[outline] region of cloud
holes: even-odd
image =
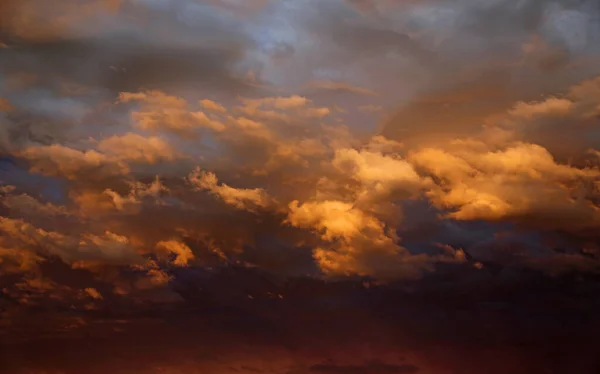
[[[127,237],[108,231],[100,235],[92,234],[84,234],[78,250],[76,254],[64,253],[67,259],[72,256],[79,261],[90,262],[100,261],[102,263],[109,263],[123,264],[138,263],[143,260],[138,254],[136,250],[130,246],[130,242]]]
[[[368,200],[375,199],[381,199],[394,200],[400,198],[409,198],[418,194],[420,188],[427,183],[414,169],[410,163],[397,157],[390,155],[384,155],[381,153],[364,150],[358,151],[354,149],[342,149],[336,151],[335,157],[332,161],[332,165],[346,175],[350,176],[361,184],[363,190],[360,193],[359,200],[364,199]]]
[[[333,276],[348,275],[376,276],[384,279],[388,278],[419,277],[421,271],[427,268],[427,256],[414,256],[398,244],[399,238],[386,224],[375,217],[356,208],[350,203],[326,200],[317,202],[308,202],[301,204],[297,201],[290,202],[289,212],[286,222],[296,227],[312,229],[318,233],[325,243],[316,247],[313,252],[314,257],[322,271]]]
[[[130,183],[130,190],[127,196],[123,196],[114,190],[108,189],[104,191],[104,195],[107,195],[111,200],[116,210],[126,213],[135,214],[140,214],[140,204],[142,204],[144,199],[150,198],[154,199],[155,202],[160,203],[161,194],[169,192],[169,189],[162,184],[161,180],[157,177],[152,183],[146,184],[139,182],[134,182]]]
[[[536,143],[547,148],[552,152],[563,159],[576,155],[596,146],[594,139],[597,135],[594,124],[597,120],[600,113],[598,109],[600,104],[600,80],[596,77],[571,86],[561,97],[551,96],[540,101],[518,102],[505,113],[490,117],[487,122],[488,126],[502,129],[511,133],[515,138]],[[574,130],[565,133],[566,127],[570,127]]]
[[[219,104],[213,101],[206,99],[200,101],[200,104],[206,109],[219,113],[223,113],[223,114],[227,112],[226,108]]]
[[[147,138],[137,134],[132,133],[128,133],[121,136],[112,136],[101,140],[96,148],[105,154],[112,156],[121,161],[130,162],[137,162],[153,164],[161,160],[172,161],[177,157],[177,152],[163,139],[159,137],[153,136]]]
[[[194,255],[189,247],[183,243],[175,240],[171,240],[167,241],[162,241],[158,242],[156,246],[158,250],[165,251],[170,254],[176,255],[173,261],[173,265],[182,266],[187,266],[190,260],[194,259]]]
[[[86,288],[85,287],[84,292],[89,295],[92,299],[99,300],[103,299],[102,295],[95,289],[93,288]]]
[[[106,230],[103,234],[84,233],[77,235],[69,234],[53,231],[49,231],[36,227],[22,219],[16,219],[0,217],[0,229],[4,232],[7,245],[26,251],[40,252],[41,254],[58,256],[67,263],[73,264],[77,263],[82,264],[135,264],[141,262],[142,258],[135,248],[131,246],[128,238]]]
[[[347,92],[362,95],[377,95],[377,93],[371,90],[349,84],[344,82],[328,81],[315,81],[313,82],[309,82],[306,87],[310,89],[329,90]]]
[[[34,0],[22,1],[24,2],[12,1],[6,1],[2,3],[3,23],[2,31],[16,37],[32,40],[43,40],[50,39],[62,36],[69,32],[69,25],[76,22],[84,22],[94,18],[94,11],[104,15],[118,10],[120,1],[114,1],[110,0],[89,4],[83,4],[75,5],[60,0],[54,7],[45,6],[43,2]],[[36,22],[36,27],[30,27],[26,25],[30,22]],[[62,17],[56,17],[62,13]]]
[[[321,271],[330,275],[370,275],[384,278],[418,277],[438,262],[456,262],[455,256],[413,253],[402,245],[397,232],[411,215],[403,210],[403,201],[427,198],[441,213],[441,217],[462,221],[485,220],[492,222],[512,222],[546,230],[567,230],[574,233],[588,230],[597,226],[597,209],[594,205],[594,190],[587,187],[599,174],[594,168],[580,168],[559,163],[547,149],[538,145],[516,141],[510,130],[493,128],[490,121],[477,136],[456,138],[442,146],[414,147],[377,134],[359,146],[335,142],[327,137],[336,126],[317,122],[301,129],[288,121],[289,131],[283,131],[281,119],[294,114],[301,116],[312,101],[300,96],[268,97],[242,100],[244,106],[231,109],[219,105],[214,111],[227,125],[210,140],[219,150],[213,157],[215,169],[237,179],[229,168],[232,163],[221,158],[239,152],[243,185],[250,185],[243,178],[258,178],[277,185],[294,164],[299,166],[297,179],[301,184],[285,191],[276,186],[273,195],[261,187],[235,188],[219,181],[216,173],[197,168],[185,178],[194,189],[208,192],[226,205],[251,212],[262,220],[265,214],[288,215],[272,226],[275,233],[287,225],[307,231],[304,242],[311,243],[313,256]],[[78,157],[80,161],[66,170],[59,162],[51,174],[76,180],[83,177],[91,166],[123,166],[121,173],[106,174],[101,178],[126,177],[128,169],[124,162],[144,162],[151,165],[160,160],[175,162],[180,155],[162,137],[126,133],[105,138],[96,144],[98,150],[78,151],[50,146]],[[182,208],[189,206],[190,197],[156,179],[148,183],[125,181],[97,192],[74,192],[73,196],[88,197],[78,203],[90,212],[94,209],[104,212],[104,219],[111,219],[111,208],[126,215],[114,228],[132,227],[126,216],[134,217],[149,209],[187,215]],[[138,100],[149,105],[176,109],[184,116],[194,110],[185,99],[156,92],[122,93],[120,101]],[[570,110],[570,106],[551,102],[549,106],[527,103],[518,104],[507,112],[510,118],[530,119],[555,110]],[[184,226],[175,223],[148,245],[163,242]],[[236,108],[245,112],[249,118],[229,116]],[[258,156],[250,150],[262,153],[262,168],[251,158]],[[283,175],[271,174],[277,169]],[[143,201],[154,202],[155,208]],[[180,265],[189,261],[176,260]],[[486,139],[494,141],[488,147]]]
[[[358,235],[364,230],[372,230],[378,232],[383,232],[382,224],[375,219],[366,215],[359,210],[353,209],[352,204],[335,201],[330,201],[307,203],[300,205],[296,200],[290,204],[290,215],[288,219],[291,224],[302,227],[313,228],[323,232],[322,237],[326,240],[333,240],[337,238],[349,239]]]
[[[126,165],[94,150],[81,151],[57,144],[47,146],[32,146],[24,149],[20,154],[21,157],[27,160],[31,163],[31,171],[53,176],[60,176],[69,179],[77,179],[83,175],[88,175],[94,178],[100,178],[108,176],[115,176],[127,174],[130,171]]]
[[[292,115],[308,118],[314,118],[318,119],[328,116],[330,112],[329,108],[323,107],[314,107],[312,101],[302,96],[295,95],[286,97],[267,97],[259,99],[243,99],[244,106],[236,108],[246,115],[265,120],[278,120],[288,122],[293,120],[291,116],[280,111],[289,111]]]
[[[190,112],[187,108],[187,103],[182,99],[175,97],[166,95],[159,91],[153,91],[142,93],[121,93],[119,97],[119,101],[125,103],[132,101],[140,101],[144,103],[140,111],[133,111],[131,115],[136,127],[145,130],[149,130],[155,132],[165,131],[174,133],[183,136],[196,136],[199,129],[207,129],[215,131],[222,131],[225,126],[221,123],[215,120],[211,120],[206,114],[200,111]]]
[[[44,216],[46,218],[56,216],[66,216],[72,214],[63,206],[58,206],[50,202],[43,203],[31,196],[25,193],[17,194],[12,193],[14,189],[14,186],[5,186],[9,188],[0,188],[0,203],[10,210],[24,216],[31,217],[38,215]]]
[[[0,360],[9,372],[187,372],[376,373],[444,372],[479,373],[597,372],[594,345],[599,263],[600,160],[598,156],[600,9],[595,1],[347,0],[265,1],[261,0],[67,1],[0,1],[0,332]]]
[[[5,273],[8,274],[15,272],[20,273],[32,271],[36,268],[38,263],[44,260],[33,251],[27,250],[20,248],[6,248],[2,245],[0,245],[0,265]]]
[[[309,101],[304,97],[295,95],[288,97],[269,97],[261,99],[251,99],[245,100],[246,105],[250,108],[257,108],[261,106],[271,106],[277,109],[292,109],[304,107]]]
[[[597,225],[597,207],[586,196],[586,192],[578,189],[583,187],[586,179],[591,181],[598,177],[598,170],[588,169],[580,169],[556,163],[550,153],[540,146],[529,144],[519,144],[502,150],[478,152],[466,149],[450,153],[437,149],[425,149],[415,153],[411,157],[414,162],[427,170],[440,181],[437,188],[428,191],[428,196],[441,207],[453,210],[450,216],[457,219],[518,220],[523,219],[532,224],[548,225],[553,228],[576,229],[588,226],[593,227]],[[581,221],[573,219],[580,216]]]
[[[220,198],[227,204],[239,209],[251,211],[258,209],[266,209],[272,206],[274,203],[271,197],[261,188],[249,189],[237,189],[229,186],[223,183],[219,184],[219,181],[214,173],[207,172],[197,168],[188,176],[188,181],[198,190],[205,190]]]
[[[6,99],[2,98],[0,98],[0,112],[9,112],[13,110],[12,104]]]
[[[351,298],[386,297],[409,289],[428,297],[451,285],[487,285],[571,272],[583,277],[596,271],[600,195],[597,123],[600,112],[600,81],[598,77],[597,9],[592,1],[404,1],[377,0],[367,1],[132,1],[58,2],[51,6],[40,0],[4,1],[0,7],[0,37],[7,48],[0,49],[0,147],[12,166],[0,169],[0,288],[17,300],[83,310],[155,307],[176,310],[182,302],[233,306],[248,313],[261,309],[261,294],[272,301],[294,299],[294,284],[306,282],[310,295],[290,309],[309,316],[331,287],[360,287]],[[325,364],[321,371],[402,370],[395,366]],[[367,288],[360,283],[329,282],[356,277],[371,277]],[[240,290],[263,276],[278,281],[255,281],[260,292]],[[392,284],[384,292],[374,285],[381,280]],[[375,308],[364,313],[382,318],[385,313]],[[386,305],[382,310],[404,310]]]
[[[226,16],[217,8],[190,1],[178,2],[164,10],[156,3],[125,1],[119,7],[115,1],[88,2],[80,4],[73,4],[67,1],[59,1],[51,8],[41,1],[29,0],[24,2],[10,1],[2,3],[2,39],[9,47],[2,49],[3,58],[3,68],[12,73],[27,72],[43,77],[49,83],[66,80],[107,89],[114,92],[139,90],[143,88],[169,89],[193,82],[214,89],[229,91],[247,90],[251,88],[236,70],[236,64],[243,59],[244,51],[252,43],[236,23],[236,17]],[[200,41],[193,36],[199,32],[212,34],[211,40]],[[19,49],[9,48],[12,44],[18,45]],[[186,19],[181,23],[180,15]],[[32,24],[37,27],[24,26]]]
[[[471,137],[455,137],[441,146],[406,144],[380,135],[372,136],[360,145],[349,135],[345,143],[333,137],[346,134],[347,128],[306,114],[308,109],[319,109],[308,98],[295,95],[242,99],[243,107],[227,106],[200,100],[200,105],[210,107],[214,120],[224,124],[222,130],[209,133],[214,153],[196,159],[200,164],[213,165],[214,173],[197,166],[185,179],[196,191],[205,191],[232,208],[252,212],[259,221],[270,215],[272,235],[289,226],[305,232],[290,244],[310,243],[313,258],[323,273],[334,276],[358,274],[391,279],[401,277],[417,278],[440,262],[462,262],[453,254],[414,253],[402,244],[398,232],[411,213],[404,210],[404,201],[427,199],[440,211],[440,219],[518,223],[530,228],[584,232],[597,226],[597,209],[594,204],[595,189],[589,187],[598,175],[597,169],[572,166],[556,161],[548,149],[532,143],[520,142],[507,126],[552,113],[563,115],[575,105],[557,101],[518,104],[506,112],[512,123],[491,116],[480,132]],[[176,265],[188,265],[191,252],[169,242],[175,233],[187,232],[190,224],[178,219],[169,225],[146,222],[148,227],[130,221],[150,210],[163,214],[188,216],[196,203],[171,177],[146,182],[131,182],[129,164],[142,163],[152,166],[162,160],[177,164],[180,158],[199,156],[176,151],[166,140],[168,135],[146,137],[132,133],[105,137],[95,144],[97,150],[80,151],[60,145],[27,147],[21,154],[32,163],[34,171],[78,181],[97,167],[107,171],[96,176],[106,187],[70,191],[89,218],[94,210],[107,234],[128,229],[137,244],[104,238],[99,234],[85,234],[89,244],[109,251],[101,255],[110,262],[111,247],[122,245],[134,250],[142,243],[174,255]],[[120,102],[139,101],[151,111],[175,110],[183,119],[195,110],[186,99],[156,91],[145,91],[137,93],[121,93]],[[244,235],[228,243],[224,252],[217,246],[219,253],[242,253]],[[218,181],[217,172],[239,181],[243,187],[237,188]],[[201,235],[203,241],[214,243],[210,237],[222,235],[210,228]],[[137,239],[148,230],[155,231],[151,239]],[[282,185],[287,178],[295,178],[297,184]],[[245,186],[272,184],[273,189]],[[118,219],[110,212],[114,209],[123,215]],[[248,117],[232,117],[236,110]],[[199,222],[204,222],[203,213],[197,211]],[[52,168],[35,164],[51,162]],[[586,93],[595,86],[583,86]],[[169,122],[156,121],[161,127]],[[219,210],[217,203],[211,209]]]

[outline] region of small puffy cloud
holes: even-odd
[[[102,294],[97,290],[94,288],[85,288],[84,291],[88,296],[95,300],[102,300],[103,298]]]
[[[378,183],[397,183],[418,186],[421,184],[421,178],[417,173],[409,162],[393,156],[386,156],[379,152],[363,151],[352,149],[341,149],[336,151],[332,164],[336,168],[345,172],[362,183],[371,187]]]
[[[133,101],[141,103],[141,107],[137,110],[132,111],[131,116],[137,128],[157,132],[165,131],[186,137],[200,135],[202,130],[221,131],[225,130],[225,125],[218,120],[209,118],[204,112],[192,110],[184,99],[168,95],[159,91],[149,91],[145,92],[133,93],[122,92],[119,97],[119,102],[124,103]]]
[[[135,209],[133,212],[135,214],[139,213],[139,209],[137,209],[138,205],[141,203],[137,196],[133,193],[128,194],[130,195],[123,196],[116,192],[110,189],[108,189],[103,192],[111,199],[114,206],[118,211],[131,211],[131,207]]]
[[[289,206],[289,214],[287,220],[290,224],[297,227],[314,229],[322,233],[322,238],[330,241],[339,238],[349,239],[360,234],[361,231],[369,229],[377,231],[382,230],[382,224],[377,220],[354,208],[353,204],[336,201],[308,202],[301,204],[297,201],[292,201]]]
[[[129,238],[114,233],[109,230],[100,235],[92,234],[83,234],[79,240],[76,250],[72,252],[64,252],[62,257],[68,260],[92,264],[96,263],[105,264],[123,265],[138,264],[144,262],[143,258],[137,250],[131,244]]]
[[[385,155],[379,152],[351,149],[338,149],[331,163],[333,167],[346,176],[351,178],[361,185],[356,191],[357,195],[357,203],[362,206],[385,200],[396,200],[416,197],[427,184],[428,180],[420,176],[409,162],[394,155]]]
[[[69,193],[69,197],[77,207],[78,213],[81,217],[88,217],[100,216],[114,210],[114,205],[109,195],[93,189],[85,189],[83,190],[73,190]]]
[[[76,180],[84,176],[90,178],[98,178],[123,175],[127,174],[129,170],[127,166],[121,162],[108,156],[93,150],[82,151],[57,144],[46,146],[31,146],[26,148],[19,153],[19,156],[29,161],[31,165],[31,171],[51,176],[57,176],[64,177],[68,179]]]
[[[307,108],[304,112],[303,114],[310,118],[320,119],[321,118],[328,116],[331,112],[329,108],[324,107],[320,107],[318,108]]]
[[[156,244],[157,250],[169,254],[175,255],[173,262],[174,265],[181,266],[187,266],[191,260],[193,260],[195,256],[189,247],[185,243],[175,240],[169,240],[165,241],[161,241]]]
[[[187,178],[190,183],[198,190],[203,190],[207,191],[223,200],[227,204],[232,206],[238,209],[251,211],[253,212],[260,209],[267,209],[274,205],[274,200],[268,195],[266,191],[260,188],[249,189],[233,188],[224,183],[219,183],[218,179],[214,173],[204,171],[197,167]]]
[[[266,125],[261,122],[256,121],[243,117],[239,117],[234,121],[237,128],[243,132],[249,137],[261,138],[265,140],[274,140],[274,134],[268,129]]]
[[[218,103],[215,102],[211,100],[205,99],[204,100],[200,100],[200,104],[206,109],[215,112],[222,114],[223,114],[227,113],[227,109]]]
[[[330,109],[326,107],[314,107],[312,101],[305,97],[296,95],[285,97],[267,97],[259,99],[242,99],[244,105],[235,108],[247,116],[263,120],[290,122],[298,118],[319,119],[326,117],[331,113]]]
[[[99,142],[97,147],[100,151],[121,161],[154,164],[162,160],[168,161],[172,161],[177,157],[177,153],[167,141],[160,137],[154,136],[146,137],[132,133],[128,133],[120,136],[116,135],[103,139]]]
[[[20,246],[14,247],[9,246],[5,247],[4,239],[0,239],[0,266],[5,274],[14,273],[23,273],[30,272],[36,269],[37,265],[44,259],[33,251]]]
[[[130,183],[130,189],[129,194],[124,196],[113,190],[109,189],[105,190],[104,194],[111,198],[115,208],[119,211],[135,214],[139,213],[139,206],[142,202],[144,198],[151,198],[156,201],[160,198],[161,194],[169,192],[169,190],[161,181],[157,175],[153,183],[145,184],[141,182],[134,182]]]
[[[394,140],[388,139],[385,136],[377,135],[372,138],[363,148],[368,151],[373,152],[378,152],[384,154],[396,154],[401,151],[405,147],[402,143]]]
[[[513,118],[517,121],[520,119],[530,120],[537,117],[550,116],[563,116],[569,114],[574,107],[574,103],[571,100],[552,97],[543,101],[530,103],[522,102],[517,103],[513,108],[508,111],[509,116]]]

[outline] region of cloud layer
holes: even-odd
[[[0,288],[17,310],[54,305],[88,312],[108,307],[128,309],[147,303],[175,304],[199,297],[177,282],[202,282],[205,269],[255,269],[283,279],[299,277],[326,282],[360,278],[378,284],[426,284],[449,271],[461,285],[473,274],[539,272],[541,277],[596,273],[599,269],[600,189],[600,7],[593,1],[389,1],[385,0],[285,1],[145,1],[137,0],[57,1],[25,0],[0,3]],[[316,363],[296,372],[418,372],[412,364],[369,361],[355,364]],[[203,296],[213,301],[259,299],[258,294],[232,292],[230,296]],[[281,290],[266,287],[274,300]],[[247,282],[236,278],[231,289]]]

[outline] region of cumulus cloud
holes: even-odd
[[[50,202],[43,203],[31,196],[25,193],[15,194],[15,186],[5,186],[0,189],[0,203],[10,210],[23,216],[32,217],[39,215],[46,217],[66,216],[71,214],[66,207],[57,205]]]
[[[519,102],[502,117],[489,117],[479,133],[470,137],[456,137],[442,144],[419,147],[378,135],[370,137],[360,145],[354,140],[342,142],[332,136],[345,133],[347,126],[318,121],[302,129],[287,121],[287,130],[281,127],[285,117],[301,119],[311,102],[302,96],[268,97],[257,99],[242,99],[243,107],[227,108],[212,101],[198,101],[226,124],[211,140],[217,152],[209,156],[216,173],[197,167],[184,178],[194,191],[204,191],[233,208],[252,212],[260,219],[266,215],[280,217],[271,230],[278,231],[288,225],[305,231],[305,242],[312,243],[312,256],[322,272],[332,275],[358,274],[385,277],[419,277],[424,270],[432,270],[435,263],[458,261],[454,253],[438,255],[414,253],[402,245],[398,232],[411,217],[403,208],[404,201],[426,199],[441,212],[440,219],[518,223],[527,228],[584,232],[598,226],[595,184],[600,172],[594,167],[578,167],[557,161],[549,149],[537,144],[520,141],[514,128],[546,115],[563,116],[573,110],[574,100],[553,98],[540,102]],[[111,178],[127,178],[130,172],[129,164],[140,163],[152,165],[164,160],[173,163],[185,154],[174,149],[164,136],[127,133],[103,138],[92,150],[80,151],[60,145],[27,147],[19,154],[32,164],[32,171],[76,181],[94,170],[103,170],[95,177],[107,182]],[[171,179],[156,179],[148,184],[124,179],[116,185],[97,192],[82,190],[71,195],[89,211],[104,207],[104,219],[110,220],[109,207],[132,218],[149,208],[143,201],[155,201],[158,211],[169,206],[173,214],[183,214],[190,198]],[[113,253],[119,250],[136,252],[133,244],[108,230],[104,235],[84,234],[80,253],[99,251],[98,255],[108,263],[121,261]],[[186,100],[155,91],[121,94],[121,102],[137,100],[152,106],[174,108],[183,116],[194,112]],[[167,238],[183,227],[174,225],[154,244],[158,253],[172,253],[175,265],[187,265],[194,256],[188,245]],[[244,187],[237,188],[219,181],[216,171],[241,181]],[[295,170],[296,185],[284,186],[286,174],[275,174]],[[245,178],[254,179],[256,184],[270,184],[269,193],[264,187],[250,187]],[[594,90],[585,83],[570,90]],[[247,117],[231,117],[235,109],[244,112]],[[258,163],[254,150],[262,153],[262,167]],[[113,227],[131,224],[124,221]],[[167,199],[178,199],[175,205]]]
[[[200,103],[205,109],[220,113],[225,113],[227,112],[226,108],[219,104],[211,100],[205,99],[200,101]]]
[[[164,251],[169,254],[176,255],[172,263],[179,266],[184,266],[188,265],[188,262],[194,258],[194,256],[191,250],[188,246],[181,242],[174,240],[169,240],[167,241],[161,241],[157,243],[157,249]]]
[[[95,289],[93,288],[85,288],[84,291],[87,295],[89,295],[92,299],[99,300],[103,299],[102,295]]]
[[[20,157],[27,160],[31,163],[31,171],[53,176],[59,176],[74,180],[84,175],[100,178],[108,176],[115,176],[127,174],[129,170],[126,164],[119,162],[104,154],[93,150],[87,150],[83,151],[56,144],[48,146],[33,146],[26,148],[20,153]]]
[[[159,91],[150,91],[152,92],[134,93],[121,93],[119,98],[120,102],[140,101],[144,103],[140,109],[132,112],[131,115],[136,127],[145,130],[149,130],[155,132],[165,131],[174,133],[183,136],[192,136],[197,135],[197,131],[204,128],[216,131],[222,131],[225,125],[215,120],[211,120],[203,111],[188,111],[187,104],[183,99],[176,97],[167,95]]]
[[[337,150],[331,165],[360,183],[361,188],[359,200],[393,200],[413,197],[418,193],[420,188],[427,183],[414,169],[410,163],[397,157],[367,150],[342,149]]]
[[[297,201],[292,201],[289,205],[289,212],[286,222],[290,225],[315,231],[325,243],[316,247],[312,254],[323,272],[332,275],[349,275],[356,274],[388,278],[419,277],[421,271],[427,268],[427,257],[418,255],[413,256],[404,248],[399,245],[399,239],[393,227],[389,226],[390,222],[383,222],[367,210],[361,210],[357,203],[331,200],[305,202],[301,204]]]
[[[160,202],[160,195],[163,193],[168,193],[169,189],[162,184],[161,180],[157,177],[151,184],[145,184],[141,182],[130,182],[130,190],[128,194],[124,196],[115,191],[108,189],[104,191],[104,194],[111,198],[113,205],[119,211],[135,213],[139,213],[139,205],[143,202],[144,198],[154,198],[156,202]]]
[[[120,136],[112,136],[101,140],[98,144],[97,149],[104,153],[126,162],[137,162],[153,164],[161,160],[170,161],[174,160],[177,156],[177,152],[163,139],[159,137],[153,136],[147,138],[137,134],[130,133]]]
[[[424,149],[412,155],[414,162],[432,173],[441,182],[428,192],[428,196],[441,207],[453,210],[450,216],[459,219],[475,220],[479,219],[500,220],[523,219],[564,229],[568,228],[595,227],[598,223],[598,209],[581,188],[585,188],[585,180],[592,181],[598,177],[598,170],[576,168],[556,163],[550,153],[540,146],[529,144],[520,144],[503,150],[483,152],[464,149],[456,153],[448,152],[438,149]]]
[[[198,190],[205,190],[220,198],[227,204],[239,209],[253,211],[256,209],[266,209],[273,205],[272,199],[262,188],[246,189],[237,189],[229,186],[223,183],[219,184],[218,179],[214,173],[207,172],[197,168],[188,177],[189,182]]]
[[[359,210],[353,209],[352,204],[335,201],[326,201],[318,203],[307,203],[300,205],[296,200],[290,204],[290,215],[288,219],[291,224],[298,226],[312,228],[322,231],[322,235],[325,240],[332,240],[338,238],[348,239],[358,235],[364,229],[369,229],[377,231],[382,231],[382,224],[371,217],[367,216]]]

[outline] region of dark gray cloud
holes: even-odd
[[[498,1],[491,3],[464,1],[449,3],[431,1],[403,6],[409,16],[397,16],[401,20],[407,20],[413,32],[427,35],[428,44],[437,39],[434,51],[440,63],[428,70],[430,75],[413,98],[399,108],[396,114],[383,125],[384,133],[389,136],[406,139],[415,136],[419,142],[427,133],[440,134],[472,131],[481,125],[481,118],[505,109],[517,100],[537,100],[540,94],[555,93],[565,86],[593,77],[597,73],[594,62],[599,56],[598,43],[600,20],[600,7],[593,1],[553,1],[549,2],[527,1],[522,2]]]
[[[222,89],[230,92],[250,88],[241,78],[235,78],[233,71],[234,65],[243,55],[243,50],[236,46],[230,49],[226,47],[207,47],[189,48],[174,46],[154,46],[143,40],[127,40],[121,36],[99,41],[94,40],[55,41],[17,45],[1,50],[5,73],[25,72],[50,78],[57,83],[62,81],[73,82],[86,86],[94,86],[95,89],[103,87],[113,92],[128,91],[137,91],[143,89],[161,89],[169,91],[187,85],[204,89]],[[215,31],[203,31],[210,33]]]
[[[135,91],[145,88],[153,88],[171,90],[187,85],[209,89],[240,90],[248,87],[240,76],[236,78],[235,64],[243,58],[245,48],[251,47],[251,43],[233,20],[218,16],[218,12],[208,7],[190,2],[175,2],[166,9],[153,9],[151,2],[147,7],[140,3],[128,1],[112,18],[109,28],[102,24],[104,15],[100,14],[83,24],[74,9],[66,16],[69,28],[61,29],[45,38],[26,38],[14,33],[5,42],[10,46],[1,50],[4,74],[28,73],[49,84],[76,83],[92,89],[105,88],[114,92],[123,91]],[[27,17],[28,2],[14,6],[13,17]],[[40,13],[34,16],[43,17]],[[34,8],[41,12],[42,8]]]

